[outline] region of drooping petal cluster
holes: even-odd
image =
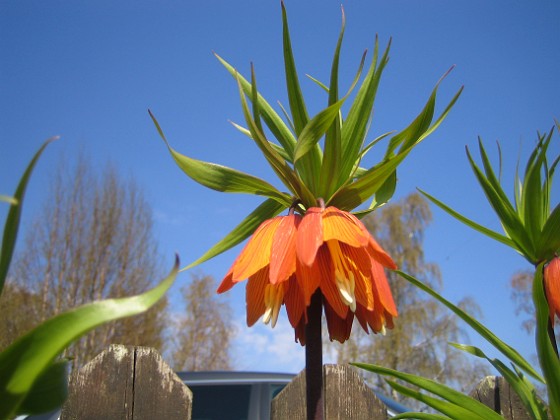
[[[385,273],[383,268],[396,269],[394,262],[373,238],[362,223],[352,214],[333,207],[310,207],[303,217],[297,214],[276,217],[265,221],[257,229],[231,267],[218,289],[219,293],[225,292],[241,281],[248,279],[246,294],[247,322],[250,327],[262,316],[264,322],[275,326],[281,306],[285,305],[289,320],[295,330],[296,340],[305,345],[306,308],[311,304],[311,296],[319,289],[323,297],[323,303],[330,339],[342,342],[348,340],[355,316],[365,332],[384,332],[385,327],[392,328],[397,312]]]
[[[549,315],[552,323],[554,326],[554,321],[555,315],[560,317],[560,257],[556,256],[544,267],[544,283],[545,291],[549,307]]]

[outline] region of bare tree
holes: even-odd
[[[14,298],[24,306],[18,309],[26,313],[27,318],[9,328],[3,325],[0,330],[9,332],[1,344],[5,345],[23,333],[31,326],[67,309],[98,299],[127,296],[145,291],[162,276],[156,244],[152,231],[152,218],[151,209],[134,181],[123,181],[114,168],[108,165],[98,176],[83,156],[73,165],[61,164],[54,177],[48,197],[34,221],[26,230],[23,248],[17,253],[10,274],[10,288],[1,296],[6,302]],[[109,344],[116,343],[151,346],[162,350],[166,303],[165,299],[145,314],[115,322],[97,329],[69,348],[66,355],[75,359],[75,367],[83,364]],[[6,324],[9,315],[1,318],[0,324]]]
[[[465,391],[470,391],[478,381],[485,376],[486,370],[481,363],[473,363],[460,351],[450,346],[448,342],[463,342],[468,338],[458,324],[458,319],[448,310],[404,279],[393,273],[387,273],[399,315],[395,320],[395,328],[387,331],[386,336],[376,335],[368,335],[356,324],[350,340],[342,345],[333,343],[331,349],[337,352],[338,363],[356,361],[377,364],[397,370],[416,374],[448,384]],[[415,193],[402,200],[366,217],[363,222],[381,245],[392,257],[400,269],[416,277],[436,290],[441,289],[441,278],[438,265],[425,261],[423,247],[424,231],[431,221],[432,215],[427,202],[420,195]],[[399,401],[403,398],[400,394],[393,392],[383,378],[371,375],[368,379],[381,391]],[[466,298],[459,304],[473,315],[479,315],[480,310],[473,300]],[[407,399],[404,403],[418,409],[416,401]]]
[[[227,370],[231,369],[229,353],[231,340],[234,333],[230,306],[223,296],[216,295],[216,282],[212,276],[193,276],[189,284],[182,288],[182,294],[185,305],[185,314],[178,319],[176,327],[175,348],[172,355],[172,366],[177,370],[199,371],[204,370]]]

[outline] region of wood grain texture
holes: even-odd
[[[99,355],[79,371],[72,379],[68,399],[62,409],[61,420],[126,419],[145,420],[158,418],[186,420],[191,418],[192,404],[192,393],[163,360],[157,351],[150,348],[113,345]]]
[[[523,420],[532,418],[528,413],[519,397],[503,377],[486,376],[469,395],[503,416],[507,420]]]
[[[324,420],[387,420],[386,406],[378,399],[359,374],[355,368],[347,365],[325,365],[323,369],[324,381]],[[306,420],[306,406],[305,371],[301,371],[292,382],[272,401],[271,414],[271,420]]]

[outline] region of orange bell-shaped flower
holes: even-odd
[[[544,267],[544,286],[549,308],[549,315],[553,326],[555,315],[560,316],[560,257],[556,256]]]
[[[349,337],[355,315],[365,331],[384,332],[385,327],[392,328],[397,312],[383,267],[395,269],[396,265],[386,252],[381,248],[358,219],[351,214],[333,207],[323,208],[313,207],[308,209],[303,217],[293,213],[267,220],[259,226],[228,272],[218,289],[219,293],[227,291],[236,283],[248,278],[246,298],[247,308],[247,322],[250,327],[262,316],[265,323],[276,324],[280,308],[284,303],[291,325],[295,328],[296,340],[303,345],[305,341],[306,308],[310,305],[312,295],[320,288],[323,299],[330,339],[345,342]]]

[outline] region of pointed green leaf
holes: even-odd
[[[295,137],[279,115],[278,115],[264,98],[258,93],[259,105],[259,110],[267,126],[275,137],[291,158],[293,161],[293,152],[296,142]],[[252,91],[251,84],[232,66],[219,56],[215,54],[216,57],[229,73],[240,82],[244,93],[251,98],[252,96]]]
[[[194,159],[180,153],[173,149],[169,144],[161,129],[161,128],[154,115],[150,111],[150,115],[161,137],[164,141],[177,165],[193,180],[211,189],[222,192],[255,194],[272,198],[285,205],[290,205],[291,199],[289,195],[282,193],[265,181],[251,175],[220,165]]]
[[[372,62],[351,106],[346,119],[342,127],[341,132],[342,161],[340,171],[340,179],[343,180],[348,178],[351,173],[358,158],[366,136],[370,121],[377,90],[382,73],[388,61],[388,55],[390,48],[391,41],[390,40],[378,66],[377,67],[378,53],[378,41],[376,37]]]
[[[300,87],[294,59],[289,31],[287,15],[284,4],[282,2],[283,42],[283,46],[286,82],[289,103],[291,114],[296,136],[299,142],[304,130],[309,123],[309,119],[303,95]],[[322,152],[316,143],[314,147],[311,148],[310,153],[304,153],[305,157],[302,158],[297,168],[298,172],[305,183],[314,193],[317,189],[322,158]],[[294,163],[298,160],[294,155]]]
[[[251,101],[253,109],[252,108],[253,114],[253,119],[255,122],[257,128],[260,132],[264,132],[261,122],[260,113],[260,106],[258,98],[258,90],[256,82],[256,77],[253,63],[251,65]]]
[[[0,294],[1,294],[13,254],[17,237],[22,209],[23,200],[29,179],[36,163],[46,147],[49,143],[59,138],[53,137],[45,142],[36,153],[29,164],[22,177],[16,189],[4,227],[2,242],[0,250]]]
[[[541,231],[545,221],[544,208],[549,204],[542,202],[548,198],[543,194],[545,193],[541,188],[541,170],[543,163],[543,155],[540,155],[525,175],[523,193],[524,218],[523,220],[527,233],[533,243],[538,241]]]
[[[394,381],[387,380],[388,384],[396,391],[403,395],[417,400],[431,407],[451,419],[461,419],[484,420],[487,418],[481,416],[462,406],[450,402],[445,399],[435,398],[411,388],[402,385]]]
[[[374,199],[374,203],[371,207],[377,208],[389,202],[389,201],[393,196],[395,192],[396,188],[397,178],[397,173],[395,170],[385,181],[377,191],[376,191]]]
[[[357,207],[370,198],[385,182],[389,178],[406,156],[404,153],[386,160],[371,168],[362,176],[355,181],[340,188],[331,198],[327,204],[345,210],[351,210]]]
[[[444,298],[432,289],[414,277],[407,274],[397,269],[396,273],[417,287],[429,294],[448,308],[470,326],[483,338],[491,344],[510,360],[538,381],[543,382],[542,378],[530,364],[513,348],[502,341],[491,331],[474,318],[469,315],[464,311]]]
[[[546,222],[543,228],[539,239],[538,250],[538,255],[545,260],[550,260],[554,254],[560,252],[560,204],[558,204],[552,212]]]
[[[437,414],[418,412],[407,412],[391,417],[391,420],[406,419],[432,420],[449,420],[450,417],[441,414]]]
[[[521,372],[511,369],[498,359],[489,358],[482,350],[474,346],[453,343],[449,343],[453,346],[461,350],[469,353],[477,357],[485,359],[492,364],[500,374],[509,384],[521,400],[525,407],[528,413],[532,415],[533,419],[537,420],[546,418],[546,408],[537,396],[537,392],[534,386]]]
[[[8,417],[15,412],[30,390],[37,379],[59,354],[65,348],[72,342],[94,328],[107,322],[121,318],[141,313],[153,306],[164,294],[172,284],[177,274],[179,261],[176,257],[175,266],[167,278],[163,280],[160,284],[147,292],[136,296],[118,299],[110,299],[87,304],[51,318],[21,337],[0,353],[0,415],[2,419]]]
[[[15,198],[8,196],[4,195],[0,195],[0,201],[3,201],[8,203],[9,204],[17,205],[18,203],[18,202]]]
[[[327,93],[329,93],[329,88],[323,83],[319,80],[308,74],[306,74],[306,78],[307,77],[312,81],[318,85],[320,87]]]
[[[516,249],[515,243],[509,238],[499,233],[489,229],[469,219],[457,212],[434,197],[422,190],[418,189],[418,191],[435,204],[443,210],[463,223],[475,230],[489,237],[515,249]]]
[[[324,154],[321,168],[318,195],[324,198],[328,198],[336,185],[338,180],[339,167],[341,160],[341,127],[342,119],[340,110],[326,131],[324,145]],[[344,34],[345,24],[345,17],[344,10],[342,7],[342,21],[341,28],[335,51],[331,68],[331,75],[328,92],[329,97],[327,105],[331,106],[337,103],[339,99],[338,74],[340,54]]]
[[[261,204],[227,235],[199,258],[181,270],[186,270],[196,266],[230,249],[240,243],[252,234],[262,222],[277,215],[287,207],[280,204],[276,200],[268,199]]]
[[[285,149],[278,145],[269,141],[269,145],[285,160],[289,162],[291,162],[292,157],[288,155],[288,154]],[[251,134],[249,130],[231,121],[229,122],[239,131],[243,134],[250,138],[252,140],[253,140]]]
[[[22,402],[18,409],[18,414],[38,415],[44,413],[60,408],[66,399],[68,394],[68,383],[69,363],[67,359],[55,361],[50,365],[38,376],[31,389]]]
[[[533,298],[535,306],[537,323],[536,334],[537,352],[542,371],[545,377],[548,390],[548,402],[553,418],[557,419],[560,418],[560,362],[551,343],[548,333],[549,323],[549,313],[548,306],[544,290],[543,277],[543,272],[544,262],[541,262],[536,268],[533,284]]]
[[[505,231],[515,244],[515,249],[519,251],[531,263],[535,262],[534,254],[535,244],[531,241],[517,213],[513,208],[511,204],[507,199],[503,201],[503,191],[499,185],[496,187],[500,190],[496,190],[492,184],[486,177],[478,167],[472,158],[467,147],[467,155],[473,171],[487,198],[500,220]]]
[[[285,69],[287,90],[290,108],[297,136],[299,136],[307,124],[309,120],[302,92],[300,87],[294,60],[290,37],[286,10],[284,5],[282,2],[283,43]]]
[[[375,365],[360,363],[351,363],[356,367],[382,375],[389,376],[407,382],[444,399],[445,401],[440,400],[434,401],[434,399],[426,395],[413,390],[405,391],[410,396],[428,404],[441,411],[449,415],[453,412],[461,414],[462,416],[451,418],[460,418],[503,419],[500,415],[481,403],[466,395],[447,386],[426,378]],[[391,382],[391,386],[396,385],[399,390],[403,390],[401,385]],[[458,409],[466,411],[454,411]],[[464,417],[466,415],[471,417]]]
[[[303,129],[298,139],[294,154],[294,160],[297,165],[299,160],[314,148],[338,115],[341,107],[344,103],[344,99],[341,100],[319,112]]]
[[[315,199],[313,195],[309,190],[304,182],[302,182],[298,175],[288,164],[270,145],[263,132],[258,128],[257,124],[253,119],[249,110],[245,95],[242,89],[241,83],[239,83],[240,98],[245,119],[249,129],[253,138],[272,168],[283,183],[295,196],[299,198],[308,205],[308,203],[315,203]]]
[[[493,169],[483,144],[480,136],[478,140],[480,154],[483,165],[486,178],[488,182],[492,187],[503,203],[508,206],[511,210],[511,212],[516,212],[512,204],[511,206],[509,199],[503,190],[500,183],[499,179],[496,177]],[[501,153],[499,153],[499,158],[501,162]],[[468,148],[467,151],[468,154]]]

